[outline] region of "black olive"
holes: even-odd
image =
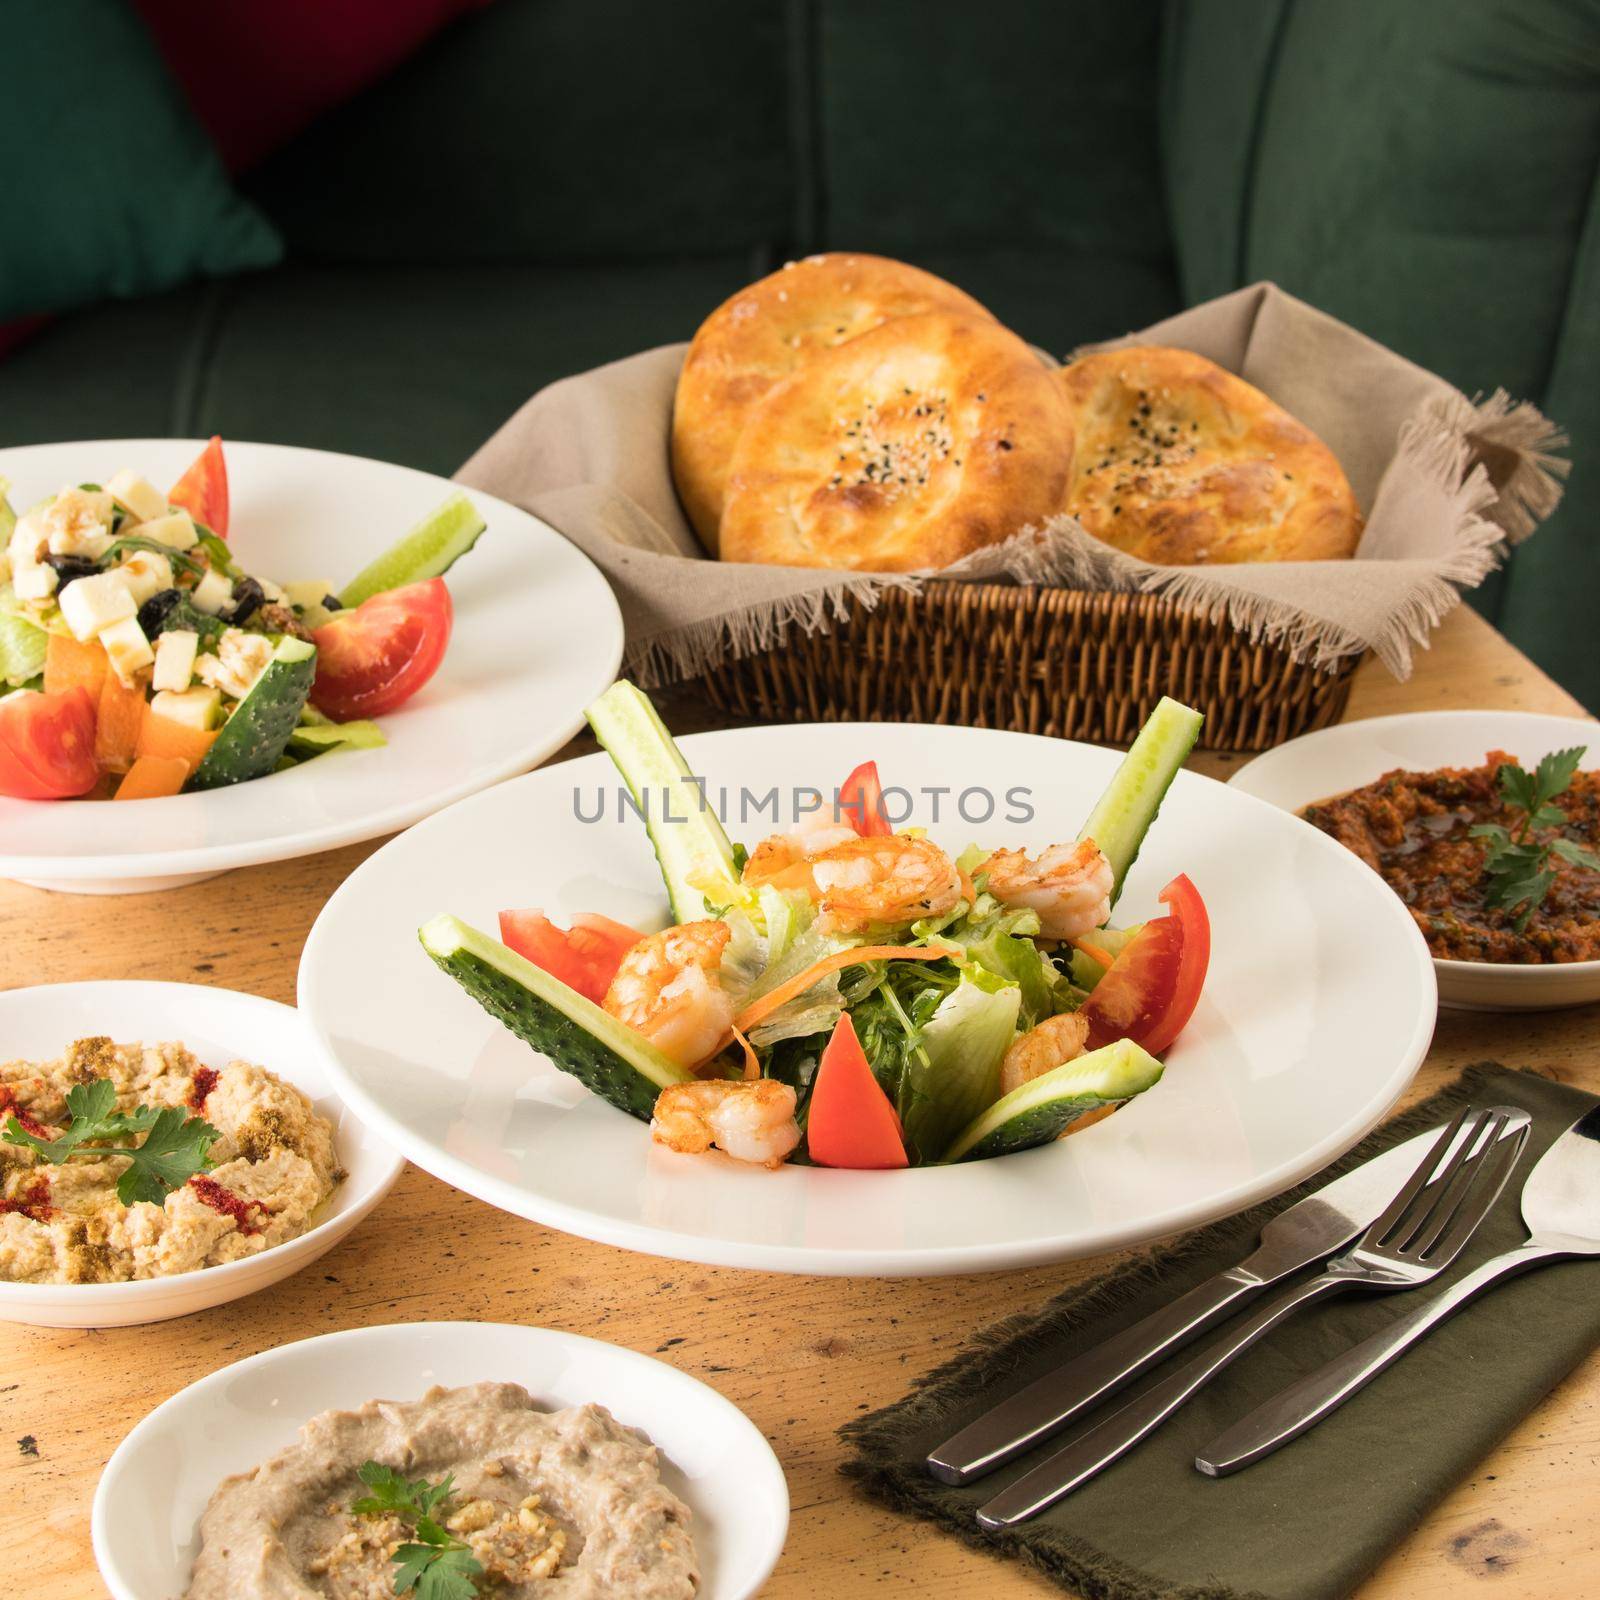
[[[265,595],[261,585],[255,577],[245,576],[235,584],[233,608],[228,619],[234,625],[242,625],[265,601]]]
[[[326,594],[321,603],[323,609],[332,612],[344,609],[342,603],[336,595]]]
[[[102,569],[97,561],[86,557],[74,555],[60,555],[51,553],[42,557],[45,563],[56,571],[58,578],[58,589],[77,579],[94,575]]]
[[[163,631],[170,616],[182,597],[182,591],[174,586],[160,591],[151,596],[142,604],[137,613],[138,624],[147,639],[153,639]]]

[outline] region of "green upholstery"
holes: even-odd
[[[1265,277],[1370,334],[1473,394],[1499,387],[1543,405],[1577,439],[1577,464],[1563,508],[1513,560],[1508,575],[1473,596],[1521,647],[1592,705],[1600,705],[1600,658],[1588,642],[1600,589],[1600,472],[1600,402],[1591,379],[1600,350],[1600,263],[1595,262],[1595,184],[1600,155],[1600,6],[1568,0],[1173,0],[1168,11],[1163,101],[1165,166],[1185,298],[1192,302]]]
[[[0,320],[166,289],[199,273],[223,274],[275,263],[282,245],[264,218],[232,189],[206,134],[191,114],[141,23],[122,0],[52,0],[8,10],[0,37],[6,85],[0,144],[5,242],[0,251]]]
[[[908,257],[958,282],[1033,341],[1057,352],[1155,320],[1185,304],[1267,276],[1472,391],[1501,385],[1540,404],[1574,431],[1576,466],[1564,509],[1513,562],[1509,580],[1476,595],[1517,641],[1591,704],[1600,704],[1600,657],[1586,645],[1600,588],[1600,469],[1600,221],[1600,4],[1592,0],[962,0],[696,0],[692,6],[642,6],[627,0],[492,0],[359,100],[324,119],[243,184],[288,242],[288,266],[75,315],[0,362],[0,440],[126,433],[205,431],[323,445],[450,470],[527,394],[556,376],[688,333],[721,297],[790,256],[821,248],[875,249]]]

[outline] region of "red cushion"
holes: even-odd
[[[20,318],[0,325],[0,356],[4,355],[27,339],[50,319],[45,316],[39,315]]]
[[[398,65],[444,25],[489,0],[206,0],[135,0],[138,8],[230,170],[241,171],[290,140],[321,114],[348,99]]]

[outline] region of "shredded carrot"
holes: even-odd
[[[1081,938],[1072,941],[1073,947],[1081,952],[1100,965],[1109,969],[1114,963],[1115,958],[1102,947],[1097,945],[1086,939]]]
[[[958,866],[957,870],[963,896],[970,907],[975,904],[977,896],[975,886],[971,877],[965,869]]]
[[[749,1004],[735,1019],[735,1028],[748,1030],[829,973],[864,962],[903,959],[935,960],[949,958],[959,953],[955,946],[925,947],[885,946],[863,946],[830,953],[803,971]]]
[[[736,1026],[730,1030],[734,1040],[738,1042],[744,1054],[744,1081],[753,1081],[761,1077],[761,1066],[758,1056],[746,1036]]]

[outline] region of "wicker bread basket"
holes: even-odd
[[[1356,657],[1329,671],[1293,661],[1279,646],[1251,642],[1224,619],[1160,596],[948,581],[926,584],[917,593],[887,590],[870,611],[857,605],[849,621],[809,636],[794,627],[777,647],[724,662],[702,680],[708,697],[722,710],[763,721],[856,720],[918,721],[992,727],[1106,743],[1128,743],[1160,696],[1169,693],[1204,712],[1203,746],[1224,751],[1257,751],[1337,721],[1347,703]]]

